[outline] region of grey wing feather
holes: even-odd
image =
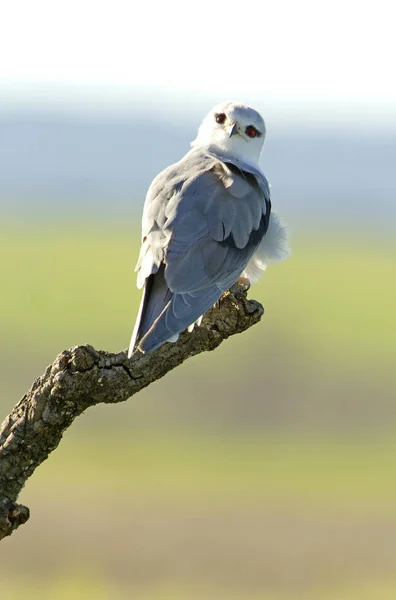
[[[170,225],[172,230],[166,253],[166,265],[165,277],[172,291],[180,293],[217,284],[225,290],[230,278],[236,280],[242,272],[261,240],[267,228],[270,212],[270,200],[254,176],[244,173],[243,178],[237,173],[225,171],[226,179],[242,180],[244,184],[245,196],[236,197],[231,194],[232,186],[226,187],[216,168],[205,173],[191,182],[187,182],[183,189],[174,221]],[[225,163],[226,170],[230,163]]]
[[[223,162],[211,154],[193,150],[177,164],[170,167],[154,180],[147,197],[143,217],[143,243],[137,267],[139,287],[145,286],[144,301],[131,345],[132,351],[135,344],[145,352],[150,352],[169,339],[172,335],[180,333],[207,311],[226,289],[232,286],[241,274],[260,243],[267,229],[270,212],[269,186],[261,172],[228,162]]]

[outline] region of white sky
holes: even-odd
[[[127,89],[150,89],[154,96],[160,89],[171,95],[195,95],[246,100],[257,97],[284,102],[316,102],[383,103],[391,106],[396,102],[395,63],[396,58],[395,27],[391,0],[370,2],[348,0],[338,1],[282,0],[262,1],[192,0],[163,2],[124,0],[0,0],[0,101],[8,103],[6,98],[26,102],[35,96],[57,94],[57,90],[82,88],[95,95],[95,89],[107,90],[108,94],[121,98]]]

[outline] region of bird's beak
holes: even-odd
[[[233,124],[227,128],[228,133],[229,131],[229,135],[230,139],[233,135],[237,135],[238,133],[238,128],[236,123]]]

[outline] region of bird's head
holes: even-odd
[[[222,156],[239,159],[247,163],[257,166],[265,137],[266,130],[264,121],[260,114],[251,107],[235,102],[225,102],[216,106],[209,112],[200,125],[196,139],[192,143],[192,147],[202,147]]]

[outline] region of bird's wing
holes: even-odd
[[[154,181],[147,197],[143,219],[143,242],[138,264],[138,286],[147,286],[140,317],[140,323],[135,330],[133,344],[140,339],[139,346],[143,351],[151,351],[176,334],[184,330],[204,313],[238,278],[258,246],[268,226],[270,203],[268,188],[254,175],[229,162],[225,163],[212,156],[190,152],[178,165],[167,170]],[[161,281],[161,285],[152,283],[157,279]]]
[[[165,277],[169,287],[174,293],[189,292],[207,288],[215,284],[224,290],[228,289],[238,278],[260,242],[267,228],[270,214],[270,200],[253,175],[240,170],[231,163],[217,162],[210,170],[191,180],[186,182],[179,196],[172,198],[167,207],[166,213],[167,219],[164,229],[170,232],[165,261],[166,265]]]
[[[137,284],[139,289],[143,287],[147,278],[152,274],[156,273],[164,260],[165,252],[171,236],[171,229],[167,226],[167,216],[171,206],[175,206],[183,195],[183,188],[195,178],[198,178],[215,164],[215,160],[208,155],[201,155],[194,151],[190,151],[181,161],[170,166],[160,173],[153,181],[148,191],[144,207],[142,221],[142,244],[138,261],[135,270],[137,274]]]

